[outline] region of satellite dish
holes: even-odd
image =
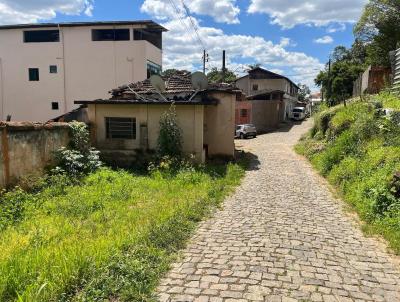
[[[208,88],[208,80],[206,76],[201,72],[196,72],[191,75],[191,80],[193,87],[197,90],[204,90]]]
[[[151,85],[160,93],[165,92],[166,89],[164,80],[158,75],[152,75],[149,80],[150,80]]]

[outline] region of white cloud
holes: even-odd
[[[345,31],[346,29],[346,24],[344,23],[339,23],[335,24],[330,24],[332,25],[328,26],[327,31],[329,33],[333,33],[341,31]]]
[[[305,24],[319,26],[325,26],[335,22],[345,23],[346,22],[354,22],[358,19],[367,0],[333,0],[329,1],[323,0],[311,0],[307,1],[299,0],[252,0],[248,9],[248,13],[264,13],[269,15],[273,24],[277,24],[284,28],[291,28],[299,24]]]
[[[306,78],[300,77],[308,85],[313,86],[313,79],[323,66],[318,59],[307,55],[301,52],[289,51],[285,48],[293,43],[290,39],[282,38],[280,43],[276,44],[261,37],[248,35],[236,35],[226,34],[220,29],[209,27],[200,26],[197,19],[192,18],[198,28],[198,32],[208,51],[210,60],[208,64],[208,68],[216,67],[221,68],[222,50],[226,50],[228,68],[239,73],[243,71],[244,65],[256,62],[271,70],[289,70],[289,72],[297,74],[295,68],[308,71],[308,75]],[[174,19],[162,24],[171,31],[164,34],[163,53],[164,54],[163,65],[164,69],[172,68],[192,70],[201,69],[202,55],[202,48],[193,32],[189,32],[190,21],[187,17],[181,20]],[[315,73],[310,76],[310,69]]]
[[[334,42],[332,41],[334,41],[332,37],[328,35],[324,36],[320,38],[314,39],[314,43],[321,44],[330,44]]]
[[[321,44],[332,44],[333,42],[333,38],[330,36],[323,36],[323,37],[316,39],[314,39],[314,43]]]
[[[232,24],[240,23],[238,17],[240,10],[236,4],[236,0],[192,0],[190,1],[186,0],[184,3],[191,13],[198,15],[207,15],[212,17],[216,22]],[[149,14],[160,20],[165,20],[169,18],[173,18],[178,16],[185,16],[185,11],[181,0],[145,0],[141,7],[141,11]]]
[[[61,13],[69,15],[78,15],[83,13],[90,16],[93,8],[93,0],[0,0],[0,24],[30,23],[38,22],[40,20],[49,20],[55,17],[57,13]]]

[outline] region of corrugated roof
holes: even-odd
[[[252,99],[256,97],[262,96],[270,94],[278,93],[281,94],[285,94],[285,92],[281,90],[277,90],[263,89],[265,90],[261,90],[253,94],[246,97],[248,99]]]

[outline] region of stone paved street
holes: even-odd
[[[159,301],[197,301],[201,302],[244,301],[400,301],[400,267],[395,257],[388,254],[383,245],[376,239],[364,237],[354,218],[344,211],[344,203],[334,198],[325,182],[314,172],[309,164],[292,150],[293,145],[310,126],[310,122],[285,128],[277,132],[259,136],[255,139],[237,141],[238,146],[255,155],[253,168],[248,171],[242,185],[237,190],[211,218],[201,224],[179,261],[162,281],[158,291]]]

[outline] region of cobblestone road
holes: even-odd
[[[333,197],[324,181],[315,173],[307,162],[295,154],[292,148],[301,135],[309,128],[311,122],[306,122],[301,125],[285,128],[278,132],[263,135],[251,140],[238,141],[238,145],[257,156],[252,170],[248,171],[242,185],[238,189],[236,193],[225,201],[223,209],[216,212],[211,219],[202,223],[183,254],[179,263],[175,264],[170,272],[161,283],[158,290],[160,301],[200,301],[204,302],[239,301],[400,301],[400,270],[395,258],[386,253],[384,247],[375,239],[365,237],[354,220],[343,209],[343,203]]]

